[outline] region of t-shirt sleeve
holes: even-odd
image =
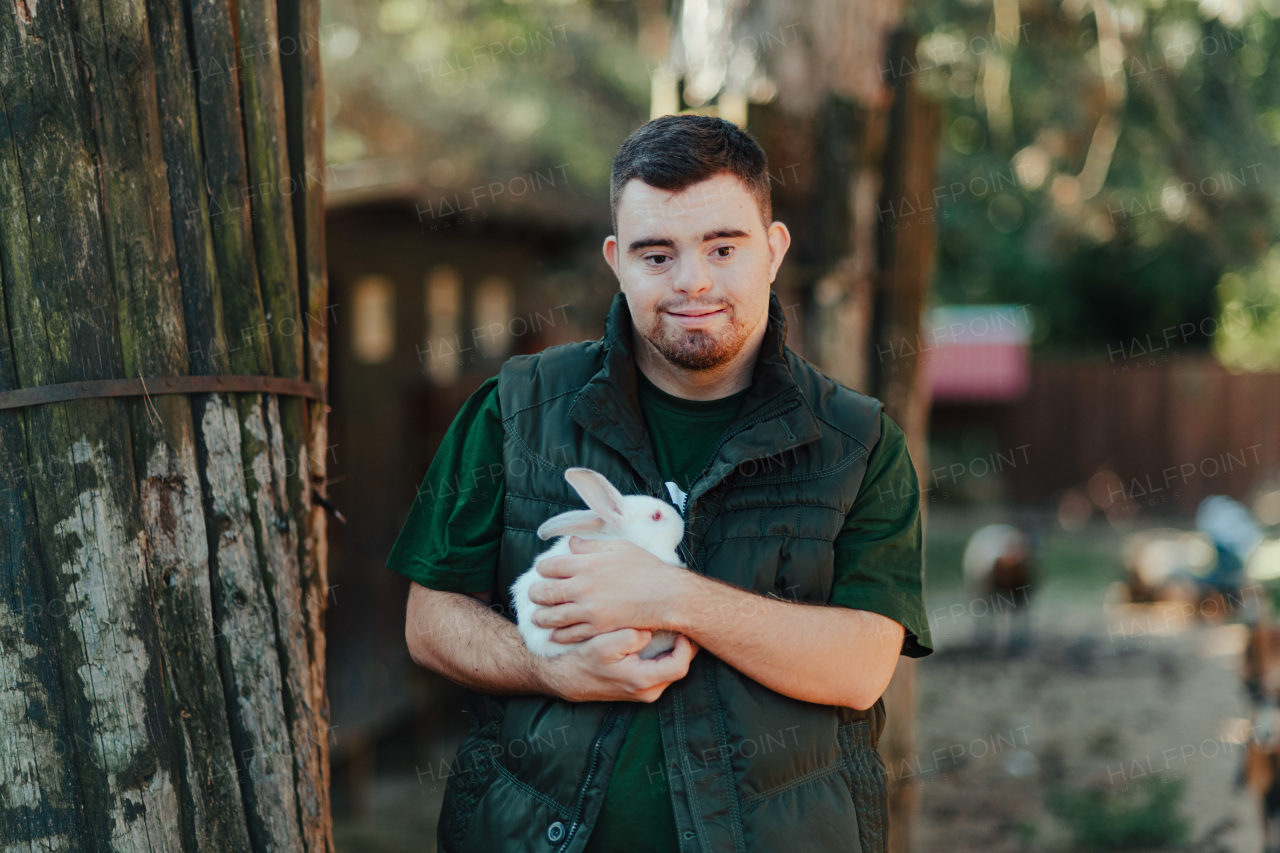
[[[830,603],[877,613],[899,622],[906,630],[901,654],[920,658],[933,652],[923,595],[923,556],[919,485],[902,430],[882,411],[880,438],[870,452],[863,484],[834,543],[835,575]]]
[[[431,463],[385,565],[425,587],[445,591],[475,593],[492,588],[496,578],[502,529],[502,510],[505,491],[501,471],[503,432],[495,375],[470,395],[449,427]]]

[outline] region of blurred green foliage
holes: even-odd
[[[920,86],[945,102],[945,115],[939,167],[937,294],[944,303],[1012,302],[1029,304],[1037,322],[1036,343],[1041,350],[1083,352],[1105,359],[1107,347],[1194,326],[1189,334],[1174,332],[1179,345],[1203,345],[1223,323],[1214,322],[1225,305],[1277,304],[1277,267],[1258,264],[1278,238],[1277,193],[1280,168],[1280,2],[1248,0],[1066,0],[1059,2],[924,0],[913,7],[910,20],[922,36],[916,62],[881,72],[895,86]],[[1265,329],[1247,330],[1236,322],[1240,337],[1217,349],[1231,364],[1249,364]]]
[[[504,2],[500,0],[326,0],[322,5],[321,42],[327,98],[327,159],[331,164],[389,157],[424,165],[427,179],[435,186],[457,188],[565,164],[569,194],[598,205],[607,195],[609,168],[617,142],[648,118],[649,71],[638,47],[636,10],[633,4],[612,2]]]
[[[936,293],[942,303],[1025,303],[1034,315],[1038,350],[1081,352],[1103,360],[1118,345],[1131,352],[1147,340],[1200,348],[1216,337],[1215,351],[1228,364],[1250,369],[1280,366],[1280,265],[1271,253],[1280,236],[1280,0],[919,0],[909,5],[908,22],[921,36],[916,58],[882,67],[881,77],[891,88],[921,87],[945,103],[938,178],[930,198],[891,200],[892,217],[908,224],[907,208],[938,223]],[[618,142],[647,118],[654,39],[671,4],[665,0],[324,0],[321,33],[327,104],[327,153],[331,164],[388,158],[420,165],[430,185],[451,191],[561,166],[568,185],[537,199],[539,204],[568,203],[599,211],[606,201],[610,160]]]
[[[1219,310],[1221,325],[1214,339],[1216,352],[1223,363],[1238,366],[1247,370],[1280,369],[1280,246],[1276,246],[1253,267],[1230,271],[1222,277],[1218,288]]]
[[[1134,786],[1135,790],[1108,791],[1103,789],[1059,790],[1050,793],[1046,801],[1049,811],[1069,826],[1077,846],[1086,850],[1101,851],[1134,851],[1146,849],[1163,849],[1184,844],[1189,840],[1190,828],[1188,820],[1181,812],[1181,802],[1186,786],[1186,779],[1158,776]]]

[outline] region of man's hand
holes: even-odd
[[[658,630],[669,628],[673,594],[687,569],[666,563],[634,543],[624,540],[588,540],[573,536],[569,540],[571,554],[548,557],[538,562],[538,573],[549,579],[529,586],[530,601],[544,606],[533,614],[533,623],[541,627],[554,628],[550,639],[563,643],[575,643],[624,628]]]
[[[598,635],[551,660],[530,653],[514,624],[485,605],[492,598],[492,590],[469,594],[432,590],[413,583],[409,592],[406,619],[406,641],[413,661],[467,688],[498,694],[545,694],[573,701],[655,701],[670,682],[684,677],[698,647],[686,637],[677,637],[674,650],[651,660],[641,660],[637,653],[650,641],[651,631],[628,628]]]
[[[651,631],[625,628],[598,634],[583,642],[578,643],[557,658],[539,658],[538,678],[548,693],[570,701],[634,701],[650,703],[656,701],[669,684],[685,676],[698,647],[683,635],[677,635],[672,651],[648,660],[640,659],[637,653],[650,641]]]

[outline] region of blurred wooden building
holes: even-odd
[[[534,211],[473,197],[464,211],[469,189],[441,191],[363,164],[355,170],[332,169],[326,216],[331,339],[329,497],[346,522],[330,524],[330,605],[326,632],[336,806],[360,811],[367,802],[367,784],[381,760],[413,755],[416,733],[465,730],[464,702],[440,701],[458,688],[412,664],[404,643],[404,611],[408,582],[383,565],[434,454],[461,403],[510,356],[600,334],[580,327],[601,317],[617,285],[598,252],[599,210],[558,204],[546,186]],[[436,710],[453,715],[427,726],[417,725]]]

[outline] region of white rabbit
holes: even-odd
[[[563,512],[545,521],[537,530],[537,535],[544,540],[557,536],[561,537],[548,549],[537,556],[531,567],[514,582],[511,589],[519,630],[531,652],[544,657],[555,657],[569,650],[572,645],[554,641],[549,637],[554,629],[537,626],[532,621],[532,614],[541,607],[530,600],[528,590],[533,583],[546,579],[537,572],[537,565],[544,557],[571,554],[567,537],[573,533],[584,539],[614,540],[621,539],[632,541],[670,565],[685,567],[675,551],[684,535],[684,521],[677,509],[664,501],[645,495],[624,496],[602,475],[592,469],[573,467],[566,470],[564,476],[590,509]],[[675,633],[670,631],[654,631],[650,641],[639,653],[641,658],[649,659],[673,648]]]

